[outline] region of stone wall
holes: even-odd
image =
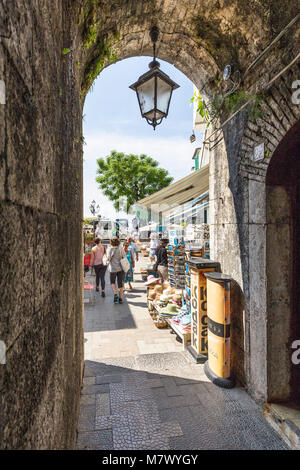
[[[239,175],[238,155],[246,118],[246,114],[241,114],[225,128],[224,139],[211,151],[210,166],[210,216],[211,248],[211,258],[220,262],[222,271],[231,276],[234,282],[232,293],[232,330],[232,361],[233,373],[244,385],[246,381],[244,356],[245,352],[245,297],[248,287],[248,262],[247,253],[248,241],[247,237],[248,231],[248,187]]]
[[[212,96],[220,84],[223,67],[229,62],[243,72],[259,53],[293,17],[299,6],[298,0],[292,0],[287,5],[269,0],[242,1],[238,0],[181,1],[173,0],[85,0],[9,0],[0,3],[0,78],[6,84],[6,105],[0,104],[0,303],[0,339],[7,344],[7,364],[0,367],[0,447],[5,448],[71,448],[75,442],[83,359],[82,283],[82,242],[81,229],[82,207],[82,109],[85,95],[99,72],[114,61],[137,55],[151,55],[152,49],[148,31],[156,23],[161,31],[157,56],[172,63],[186,74],[205,95]],[[232,322],[234,326],[233,343],[234,371],[257,399],[265,399],[267,386],[265,195],[265,174],[271,154],[291,125],[299,119],[299,109],[290,104],[291,79],[299,79],[296,65],[271,88],[263,106],[264,116],[254,124],[245,112],[240,114],[224,129],[224,138],[212,151],[211,170],[212,257],[221,262],[223,271],[235,278],[236,299]],[[249,72],[242,86],[255,88],[257,83],[265,83],[285,66],[296,53],[298,37],[295,29],[280,41],[262,64]],[[270,156],[258,164],[251,160],[254,146],[263,140]]]
[[[290,218],[291,220],[291,210],[289,202],[289,197],[285,188],[278,186],[267,187],[266,210],[267,215],[266,238],[266,270],[267,286],[267,311],[273,314],[269,316],[268,329],[268,335],[267,349],[270,359],[267,372],[269,385],[268,390],[268,398],[276,401],[276,397],[282,400],[288,400],[290,396],[289,384],[290,380],[290,366],[289,368],[291,349],[285,346],[289,344],[290,329],[291,293],[291,283],[292,249],[291,244],[292,240]]]
[[[281,283],[281,290],[285,290],[289,281],[288,267],[289,249],[287,245],[277,260],[275,273],[274,259],[266,252],[271,248],[267,244],[266,231],[268,226],[270,244],[272,220],[267,220],[266,211],[266,175],[268,166],[274,152],[285,135],[300,118],[300,106],[292,102],[292,83],[299,78],[299,67],[296,63],[269,89],[261,104],[262,116],[253,121],[245,114],[241,113],[224,128],[224,140],[211,151],[210,184],[212,235],[212,257],[221,262],[223,272],[231,275],[238,283],[242,292],[240,306],[244,304],[246,310],[233,313],[234,322],[244,326],[239,337],[241,344],[233,344],[233,356],[240,359],[233,364],[234,369],[239,375],[243,366],[245,374],[245,382],[249,391],[258,401],[265,402],[272,394],[272,388],[277,387],[280,380],[275,381],[275,357],[288,367],[290,351],[286,350],[283,356],[274,346],[268,348],[272,327],[282,338],[275,344],[284,344],[289,335],[289,318],[285,317],[289,308],[287,299],[286,312],[281,310],[276,317],[272,309],[268,314],[268,276],[278,275],[278,283]],[[268,80],[277,74],[283,67],[276,58],[278,51],[273,51],[268,61],[274,69],[268,75]],[[259,163],[253,160],[254,148],[261,143],[265,145],[265,157]],[[296,45],[300,43],[297,35],[293,46],[285,54],[285,65],[295,57]],[[287,372],[283,367],[281,388],[287,390]],[[262,65],[261,79],[256,83],[261,84],[266,82],[266,71]],[[273,202],[270,194],[269,205],[277,206],[279,201],[274,197]],[[238,353],[243,344],[244,342],[244,354]],[[267,371],[274,368],[272,377]],[[284,326],[280,331],[278,321]]]
[[[70,22],[59,1],[32,2],[24,0],[0,3],[0,17],[7,22],[1,25],[0,56],[0,78],[6,83],[6,105],[0,105],[0,287],[0,339],[6,343],[7,351],[6,365],[0,365],[0,448],[72,448],[75,442],[78,405],[83,366],[82,309],[82,250],[81,229],[82,207],[82,178],[81,143],[76,144],[75,139],[81,136],[81,109],[78,98],[74,99],[78,92],[70,76],[71,58],[61,55],[70,30],[67,26]]]

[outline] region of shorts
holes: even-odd
[[[149,255],[151,258],[155,258],[155,251],[157,250],[153,249],[150,249]]]
[[[168,272],[168,268],[167,266],[159,265],[158,264],[157,270],[159,274],[160,278],[161,278],[165,281],[168,281],[169,279]]]
[[[116,279],[117,277],[118,287],[118,288],[122,288],[123,286],[124,270],[117,272],[111,272],[110,275],[110,282],[111,284],[115,284],[116,283]]]

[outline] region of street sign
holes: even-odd
[[[253,158],[254,161],[258,161],[263,160],[265,155],[264,152],[264,143],[262,143],[254,147]]]

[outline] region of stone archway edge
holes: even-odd
[[[252,97],[245,102],[242,106],[227,119],[216,129],[203,141],[203,145],[211,143],[210,139],[213,135],[219,131],[223,130],[224,126],[227,124],[244,109],[248,106],[253,99],[253,97]],[[264,86],[260,91],[261,92],[264,90],[269,88],[274,82],[297,62],[300,58],[300,52],[293,60]]]

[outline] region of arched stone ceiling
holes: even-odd
[[[230,63],[240,70],[244,70],[296,14],[300,6],[300,0],[290,0],[286,2],[274,0],[100,0],[84,0],[77,3],[75,22],[79,27],[79,44],[83,45],[80,58],[82,87],[84,94],[91,85],[94,79],[103,68],[110,65],[113,61],[135,56],[152,54],[152,46],[149,35],[149,29],[156,24],[161,32],[157,47],[157,56],[173,64],[190,78],[200,90],[205,85],[207,94],[226,64]]]

